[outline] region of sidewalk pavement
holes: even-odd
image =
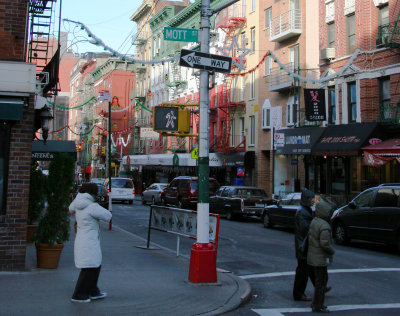
[[[34,244],[28,244],[27,248],[26,263],[27,271],[21,272],[0,272],[0,315],[55,315],[59,316],[66,315],[152,315],[216,315],[225,313],[238,307],[250,297],[250,286],[246,281],[230,273],[218,271],[218,284],[195,284],[188,281],[189,265],[189,260],[162,249],[142,249],[147,244],[142,238],[113,226],[110,232],[107,224],[101,223],[101,243],[103,254],[103,262],[98,284],[100,289],[108,294],[107,298],[87,303],[74,303],[70,301],[80,269],[75,268],[73,254],[74,233],[71,229],[70,241],[65,244],[60,260],[58,268],[54,270],[36,268],[36,252]]]

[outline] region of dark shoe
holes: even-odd
[[[84,303],[88,303],[92,300],[89,298],[71,298],[72,303],[73,302]]]
[[[325,293],[329,292],[332,288],[331,286],[327,286],[325,290]]]
[[[303,296],[299,298],[296,298],[293,300],[298,301],[312,301],[312,298],[310,297],[305,296],[307,295],[303,295]]]
[[[313,307],[312,312],[315,313],[330,313],[330,312],[325,305],[323,308],[319,309],[314,309]]]
[[[107,298],[107,293],[103,292],[100,292],[98,295],[92,296],[89,298],[93,300],[104,299],[106,296]]]

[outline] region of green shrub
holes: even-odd
[[[30,175],[29,201],[28,212],[28,217],[27,221],[28,225],[31,225],[38,220],[44,207],[45,203],[45,177],[39,168],[37,162],[31,164]]]
[[[73,185],[74,175],[74,160],[69,154],[56,154],[54,159],[49,166],[49,175],[46,182],[46,196],[48,205],[45,213],[40,221],[34,236],[34,241],[38,243],[44,243],[50,245],[63,243],[69,240],[70,223],[69,220],[68,207],[71,201],[70,196],[71,189]]]

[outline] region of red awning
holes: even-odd
[[[378,144],[367,146],[362,148],[364,155],[364,164],[368,166],[377,167],[384,165],[389,162],[395,159],[400,163],[400,139],[389,139]]]
[[[362,148],[363,151],[366,151],[375,155],[386,156],[400,156],[400,139],[389,139],[378,144],[367,146]]]

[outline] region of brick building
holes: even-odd
[[[33,53],[37,46],[33,46],[33,28],[28,31],[29,26],[33,26],[32,21],[48,9],[46,16],[51,16],[54,1],[36,1],[16,0],[14,1],[0,1],[0,18],[2,22],[0,26],[0,37],[1,41],[0,54],[0,84],[0,192],[0,270],[21,270],[25,268],[27,216],[29,193],[30,170],[32,143],[35,131],[40,128],[39,110],[35,111],[36,89],[38,70],[36,56]],[[58,69],[57,57],[45,55],[42,60],[42,72],[48,65],[47,71]],[[40,86],[49,93],[53,91],[58,72],[53,71],[48,77],[49,81]],[[51,27],[51,18],[41,24]],[[41,39],[41,43],[48,40],[48,36]],[[49,34],[42,30],[41,34]],[[39,45],[38,40],[35,45]]]

